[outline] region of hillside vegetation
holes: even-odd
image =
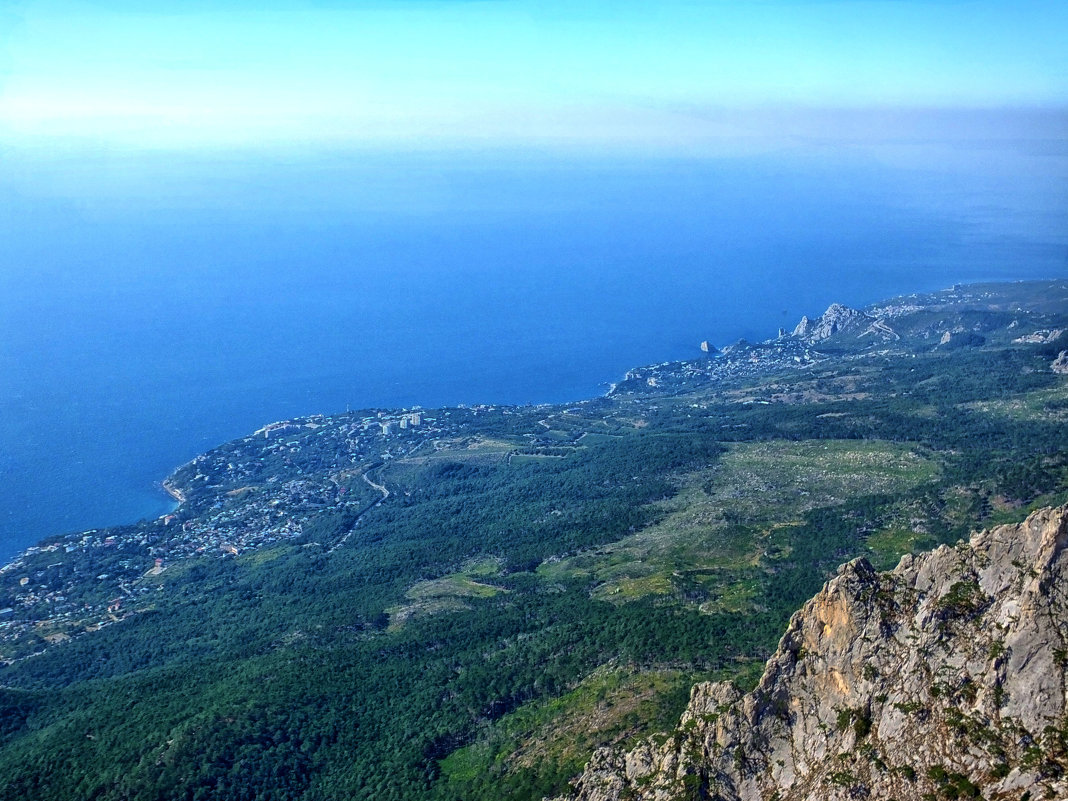
[[[634,370],[605,397],[559,406],[364,411],[282,422],[213,450],[177,470],[168,483],[184,500],[174,516],[131,526],[53,537],[0,571],[0,744],[0,797],[27,799],[535,799],[563,792],[599,745],[626,746],[675,724],[695,681],[733,679],[746,688],[756,681],[791,616],[844,562],[863,555],[883,569],[909,553],[956,541],[978,527],[1022,520],[1033,508],[1068,502],[1068,378],[1051,367],[1068,345],[1068,285],[1048,282],[967,287],[883,303],[838,329],[825,319],[820,340],[791,337],[732,347],[724,356]]]
[[[1068,605],[1061,591],[1068,565],[1068,507],[1039,509],[1022,524],[1002,526],[976,534],[968,542],[903,559],[895,570],[878,574],[864,558],[852,561],[795,615],[754,691],[744,696],[730,682],[697,684],[678,726],[667,736],[654,736],[631,750],[600,748],[574,786],[572,801],[764,801],[844,801],[861,798],[893,798],[905,801],[970,798],[1009,801],[1064,798],[1068,788],[1068,697],[1065,693]]]

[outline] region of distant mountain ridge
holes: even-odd
[[[1018,799],[1065,798],[1068,793],[1068,709],[1065,686],[1068,657],[1068,553],[1068,507],[1041,509],[1019,524],[1001,526],[974,535],[970,541],[918,556],[906,555],[892,572],[877,573],[864,558],[849,562],[793,618],[755,691],[743,696],[731,683],[698,683],[678,727],[669,738],[647,740],[631,751],[601,749],[574,784],[578,801],[664,801],[693,798],[733,801],[883,798],[907,799],[954,798]]]

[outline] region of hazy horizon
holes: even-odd
[[[910,109],[1068,108],[1067,5],[1052,0],[944,2],[901,2],[897,0],[788,0],[642,3],[425,0],[338,2],[198,2],[103,0],[22,0],[0,10],[0,138],[73,137],[123,146],[212,147],[378,145],[422,148],[440,143],[477,147],[592,144],[685,147],[713,138],[752,135],[755,116],[774,127],[812,109],[865,109],[883,119]]]

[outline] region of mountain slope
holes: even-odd
[[[728,679],[752,688],[793,614],[846,562],[864,555],[881,569],[982,527],[1021,521],[1034,509],[1068,503],[1068,378],[1051,367],[1068,343],[1068,283],[979,285],[890,301],[863,312],[894,331],[877,337],[855,325],[811,346],[787,335],[693,361],[638,368],[608,396],[555,406],[366,410],[280,421],[198,456],[167,479],[181,506],[159,520],[51,537],[0,568],[0,799],[154,801],[162,797],[277,801],[370,798],[383,801],[526,801],[561,794],[599,746],[627,748],[675,725],[695,682]]]
[[[1068,724],[1065,683],[1068,642],[1068,553],[1068,507],[1036,511],[1023,523],[989,529],[954,547],[943,546],[918,558],[907,554],[892,573],[876,573],[864,558],[847,563],[793,618],[756,689],[744,696],[728,683],[698,683],[673,737],[645,742],[629,752],[601,749],[575,784],[575,798],[590,801],[696,798],[755,800],[890,798],[903,799],[981,797],[989,799],[1064,798],[1068,790]]]

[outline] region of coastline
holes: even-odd
[[[183,492],[170,482],[170,478],[169,477],[161,482],[162,489],[176,501],[176,503],[180,505],[186,502],[186,498]]]
[[[139,521],[126,522],[104,526],[93,526],[52,533],[39,538],[32,545],[20,548],[9,557],[3,559],[0,570],[6,569],[48,541],[62,537],[96,531],[105,528],[133,525]],[[644,376],[638,375],[651,367],[662,367],[672,364],[680,365],[690,361],[677,361],[632,368],[621,378],[609,384],[606,392],[583,399],[570,402],[575,403],[613,397],[627,381],[641,377],[644,384]],[[179,465],[164,479],[156,484],[170,497],[176,506],[154,517],[161,518],[171,514],[188,501],[185,493],[172,482],[173,475],[183,465]],[[1036,283],[1064,280],[1060,278],[1049,278],[1020,281],[978,281],[971,283],[956,282],[942,292],[958,291],[962,289],[1026,283]],[[898,295],[866,305],[864,309],[868,310],[887,307],[897,302],[908,300],[913,301],[941,294],[941,292],[919,292],[906,295]],[[714,354],[708,353],[702,354],[702,361],[712,358],[718,361],[725,351],[721,346]],[[295,419],[315,416],[313,413]],[[728,351],[733,346],[725,346]],[[557,404],[538,404],[542,405],[559,405]],[[149,516],[142,520],[150,520]],[[649,386],[656,387],[651,382]],[[505,406],[510,404],[499,404]]]

